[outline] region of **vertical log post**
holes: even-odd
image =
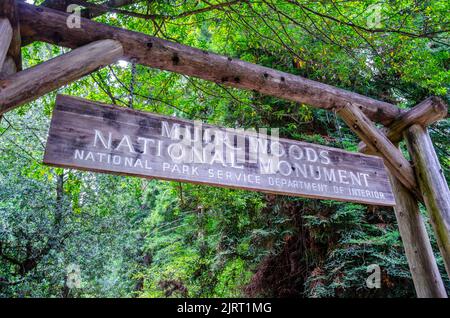
[[[22,66],[21,43],[22,45],[18,9],[16,0],[0,0],[0,17],[8,19],[12,28],[12,39],[8,51],[8,55],[13,58],[14,62],[15,62],[17,71],[22,71]]]
[[[7,55],[12,38],[12,28],[8,20],[4,18],[1,18],[0,21],[0,71],[2,68]]]
[[[423,194],[424,201],[435,233],[440,251],[442,255],[447,273],[450,278],[450,192],[437,156],[427,129],[419,125],[413,125],[404,133],[407,144],[415,169],[416,175],[420,189]]]
[[[0,0],[0,18],[8,21],[8,23],[11,29],[11,38],[6,48],[7,55],[5,56],[6,60],[5,61],[1,60],[2,52],[0,54],[0,79],[4,78],[22,69],[21,42],[20,26],[19,22],[18,11],[16,0]],[[0,36],[3,36],[4,30],[0,30]],[[0,113],[0,123],[2,119],[2,115]],[[15,66],[12,68],[11,60]],[[4,50],[2,46],[0,50]]]
[[[5,60],[7,59],[7,53],[9,49],[11,42],[13,34],[13,31],[10,23],[8,19],[4,18],[1,18],[0,21],[0,73],[3,74],[3,68],[5,64]],[[0,123],[2,119],[2,116],[0,113]]]
[[[412,276],[417,296],[421,298],[447,298],[446,292],[436,262],[428,235],[426,231],[424,222],[421,217],[417,201],[418,195],[418,190],[413,169],[401,152],[370,120],[359,108],[351,104],[337,111],[346,123],[372,151],[383,158],[390,173],[390,178],[396,201],[395,213],[406,256]]]
[[[417,297],[422,298],[447,298],[445,288],[440,274],[437,265],[426,229],[424,221],[421,217],[417,200],[411,192],[391,174],[389,175],[396,202],[394,209],[397,222],[413,281]]]

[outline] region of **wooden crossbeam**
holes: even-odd
[[[84,17],[91,19],[106,13],[115,11],[114,9],[126,6],[135,3],[141,2],[144,0],[111,0],[105,1],[101,4],[97,4],[92,2],[76,0],[46,0],[40,5],[50,8],[66,12],[68,5],[73,4],[77,4],[83,6],[87,6],[89,3],[89,8],[82,10],[81,14]]]
[[[250,90],[264,94],[310,105],[316,107],[330,110],[351,103],[362,105],[363,112],[373,121],[388,124],[401,114],[401,110],[394,105],[321,83],[265,67],[215,54],[140,33],[113,27],[81,18],[81,28],[69,28],[66,22],[68,17],[67,13],[23,3],[18,3],[19,8],[22,38],[27,42],[37,40],[68,47],[74,48],[99,39],[112,38],[122,43],[124,50],[125,58],[132,59],[143,65],[196,77],[234,87]]]
[[[402,114],[389,126],[381,129],[391,142],[395,144],[401,141],[403,137],[403,132],[409,127],[415,124],[418,124],[425,127],[447,116],[447,106],[441,98],[432,96]],[[358,151],[367,154],[373,154],[369,147],[368,148],[364,142],[360,142],[358,146]]]
[[[450,278],[450,192],[444,175],[427,129],[419,125],[412,125],[405,133],[405,139],[414,165],[418,183],[424,199],[437,240],[439,248],[443,258],[447,273]]]
[[[8,51],[11,41],[13,33],[13,31],[10,23],[8,19],[3,18],[1,19],[0,20],[0,69],[2,68],[7,55]]]
[[[414,196],[397,178],[390,174],[390,179],[396,202],[394,209],[399,231],[402,241],[416,292],[417,297],[422,298],[447,298],[446,291],[435,259],[430,241],[426,229],[425,224],[420,212],[417,200]]]
[[[337,113],[349,127],[353,131],[370,147],[373,152],[379,154],[384,160],[386,165],[393,175],[400,180],[403,185],[409,190],[415,194],[420,198],[421,196],[415,178],[414,172],[409,162],[404,157],[400,150],[379,130],[361,110],[358,106],[351,104],[347,104],[346,106],[337,110]]]
[[[35,99],[60,87],[76,80],[100,68],[113,63],[123,56],[123,51],[122,46],[119,42],[112,40],[101,40],[82,47],[26,70],[20,72],[0,81],[0,115],[18,106]]]

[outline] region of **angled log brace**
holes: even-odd
[[[414,172],[409,162],[404,157],[400,151],[370,120],[356,105],[349,104],[337,110],[337,113],[350,128],[358,135],[360,139],[364,141],[373,152],[380,155],[384,160],[386,165],[394,176],[409,190],[415,194],[416,194],[419,199],[421,196],[415,178]]]
[[[388,138],[391,142],[395,144],[401,141],[403,137],[403,132],[412,125],[417,124],[425,127],[447,116],[447,106],[441,98],[433,96],[423,101],[414,107],[405,112],[401,115],[388,127],[381,128],[381,130]],[[367,154],[373,154],[368,146],[366,146],[364,142],[360,142],[358,146],[358,151]]]
[[[20,72],[0,81],[0,115],[18,106],[35,99],[64,85],[72,82],[100,68],[115,62],[122,57],[123,53],[122,45],[118,42],[113,40],[101,40],[82,47],[26,70]]]

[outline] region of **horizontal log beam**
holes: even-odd
[[[441,98],[432,96],[402,114],[388,127],[382,128],[381,130],[391,142],[395,144],[401,141],[403,137],[403,132],[409,127],[416,124],[426,127],[431,124],[446,117],[447,115],[447,105]],[[369,147],[368,148],[364,142],[360,142],[358,146],[358,151],[367,154],[372,154]]]
[[[418,125],[412,125],[405,133],[405,139],[414,165],[417,178],[420,189],[423,194],[424,201],[435,233],[440,251],[449,277],[450,277],[450,191],[435,151],[430,137],[426,128]]]
[[[84,46],[31,68],[20,72],[0,81],[0,115],[18,106],[35,99],[60,87],[76,80],[100,68],[115,62],[123,56],[123,49],[119,42],[112,40],[102,40]]]
[[[42,41],[67,47],[74,48],[96,40],[108,38],[114,39],[122,43],[124,50],[125,58],[150,67],[171,71],[207,80],[242,89],[252,90],[260,93],[330,110],[351,103],[362,105],[363,112],[373,121],[388,124],[401,114],[401,110],[394,105],[301,77],[239,60],[211,53],[147,35],[110,26],[85,19],[81,19],[81,28],[69,29],[66,23],[68,14],[47,8],[39,7],[20,2],[19,6],[22,37],[28,41],[33,40]]]
[[[13,31],[10,23],[8,19],[2,18],[0,20],[0,69],[1,69],[6,58],[7,54],[12,38]]]
[[[353,131],[370,147],[372,151],[383,158],[387,167],[396,178],[409,190],[420,198],[421,196],[416,183],[414,172],[409,162],[404,157],[400,150],[384,135],[356,105],[350,104],[337,110],[337,113],[349,127]]]
[[[91,7],[82,11],[81,14],[83,17],[91,19],[99,16],[109,12],[112,10],[132,4],[145,1],[143,0],[111,0],[98,4],[90,2]],[[40,5],[42,6],[65,12],[67,11],[67,7],[71,4],[79,4],[83,7],[83,2],[75,0],[46,0]],[[82,1],[86,3],[89,1]]]

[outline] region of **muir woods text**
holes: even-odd
[[[383,162],[380,158],[348,152],[324,146],[278,138],[276,129],[270,135],[264,130],[258,133],[250,130],[221,128],[190,121],[101,104],[65,96],[58,96],[56,108],[54,112],[44,160],[46,164],[80,169],[188,182],[315,198],[330,199],[384,205],[395,205]]]

